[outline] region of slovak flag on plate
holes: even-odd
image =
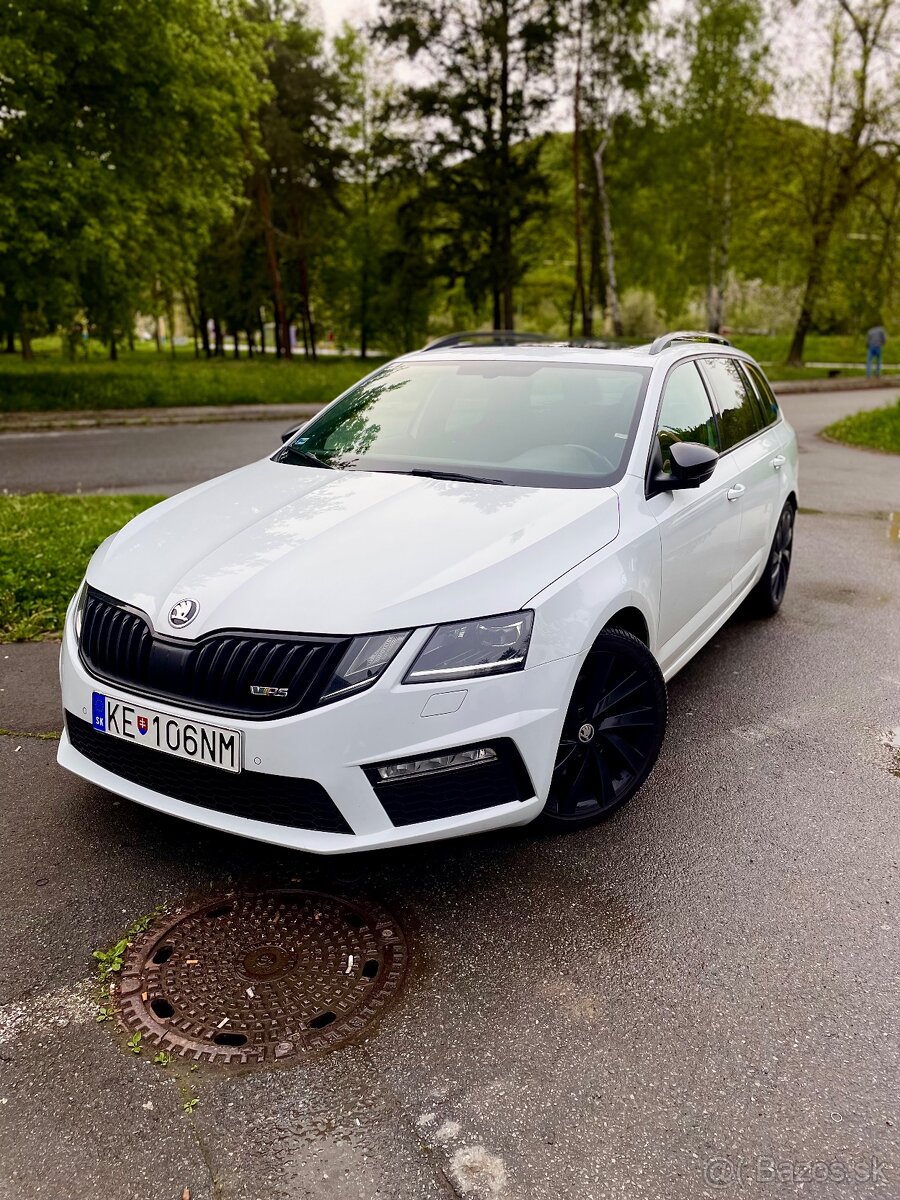
[[[137,727],[140,734],[145,735],[148,730],[148,717],[139,715],[137,718]]]

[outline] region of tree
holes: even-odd
[[[736,220],[747,211],[747,201],[753,193],[752,136],[755,119],[762,110],[770,92],[764,74],[766,56],[760,0],[692,0],[687,19],[679,23],[681,54],[688,68],[676,93],[675,124],[685,158],[692,166],[678,182],[692,228],[694,245],[705,262],[707,329],[719,333],[725,322],[725,290],[732,259],[731,252]]]
[[[271,93],[259,116],[264,157],[255,177],[255,196],[262,225],[280,344],[284,354],[291,355],[289,326],[294,313],[299,316],[305,351],[311,358],[316,356],[317,334],[313,297],[317,257],[329,234],[328,223],[341,208],[340,184],[347,153],[340,136],[346,96],[344,80],[326,54],[322,32],[308,23],[305,8],[272,0],[257,0],[252,11],[265,36]]]
[[[417,201],[422,180],[415,153],[419,125],[401,118],[399,92],[393,78],[391,62],[356,31],[345,25],[334,40],[334,62],[345,85],[345,103],[342,142],[348,154],[342,171],[341,218],[329,243],[323,282],[336,325],[349,332],[365,358],[375,341],[382,348],[411,349],[425,337],[431,287],[423,210]]]
[[[582,315],[582,334],[589,337],[592,332],[592,305],[584,283],[581,161],[583,144],[590,157],[605,263],[605,294],[615,335],[623,336],[610,197],[606,166],[607,152],[617,122],[632,111],[647,86],[650,72],[646,38],[650,16],[650,0],[576,0],[572,21],[575,43],[575,70],[573,96],[576,248],[576,287]],[[591,276],[599,274],[596,263]]]
[[[426,124],[428,147],[426,194],[433,217],[433,231],[437,244],[437,270],[451,281],[462,278],[469,301],[477,309],[483,298],[490,295],[494,328],[514,327],[514,289],[525,270],[515,246],[516,234],[541,203],[545,184],[539,169],[540,138],[535,135],[553,99],[552,83],[558,24],[557,0],[385,0],[377,32],[386,43],[399,45],[417,67],[417,79],[406,88],[409,106]]]
[[[826,85],[820,97],[820,122],[812,137],[799,137],[791,158],[799,172],[803,209],[808,235],[803,294],[787,361],[794,365],[802,365],[805,340],[813,322],[822,291],[829,249],[838,224],[855,200],[866,195],[890,174],[900,159],[900,93],[893,54],[897,44],[896,0],[829,0],[830,36],[827,57]]]
[[[26,356],[33,331],[67,321],[81,308],[104,335],[114,356],[118,339],[130,325],[139,297],[157,283],[172,284],[175,269],[195,257],[214,227],[227,218],[238,200],[254,147],[253,115],[260,97],[257,41],[233,0],[70,0],[64,4],[35,0],[27,5],[4,3],[0,25],[0,52],[5,66],[0,76],[0,170],[4,251],[0,273],[5,305],[16,308]]]

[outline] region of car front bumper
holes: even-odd
[[[90,723],[94,690],[163,714],[240,730],[243,743],[243,777],[253,776],[254,793],[265,791],[265,776],[312,781],[324,790],[351,832],[338,833],[304,828],[301,803],[291,824],[274,823],[195,804],[119,775],[78,751],[67,731],[62,735],[57,760],[65,769],[117,795],[196,823],[262,841],[316,853],[330,854],[410,844],[527,823],[540,813],[548,792],[564,714],[580,663],[579,656],[558,659],[520,672],[448,684],[403,685],[401,679],[429,631],[414,635],[376,685],[358,695],[296,716],[273,721],[246,721],[196,712],[94,680],[80,661],[72,624],[68,619],[61,652],[60,673],[64,711],[79,721]],[[460,747],[494,743],[508,738],[525,767],[519,777],[528,781],[515,799],[484,807],[490,797],[481,796],[477,809],[411,823],[394,824],[365,771],[375,764],[446,753]],[[473,766],[453,771],[457,796]],[[170,759],[159,751],[134,747],[134,754]],[[90,731],[91,737],[110,738],[109,734]],[[225,778],[229,773],[203,768]]]

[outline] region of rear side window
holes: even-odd
[[[670,446],[676,442],[698,442],[715,450],[719,449],[718,432],[706,389],[694,361],[676,366],[667,379],[657,429],[663,473],[671,473]]]
[[[757,397],[765,426],[772,424],[779,418],[779,410],[777,402],[771,388],[760,369],[753,364],[742,362],[741,367]]]
[[[703,360],[704,369],[713,389],[720,416],[720,433],[723,452],[756,434],[763,426],[762,414],[736,361],[725,357],[715,356]]]

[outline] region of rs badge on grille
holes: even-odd
[[[252,695],[260,697],[286,698],[288,695],[288,689],[255,685],[251,685],[250,690]]]

